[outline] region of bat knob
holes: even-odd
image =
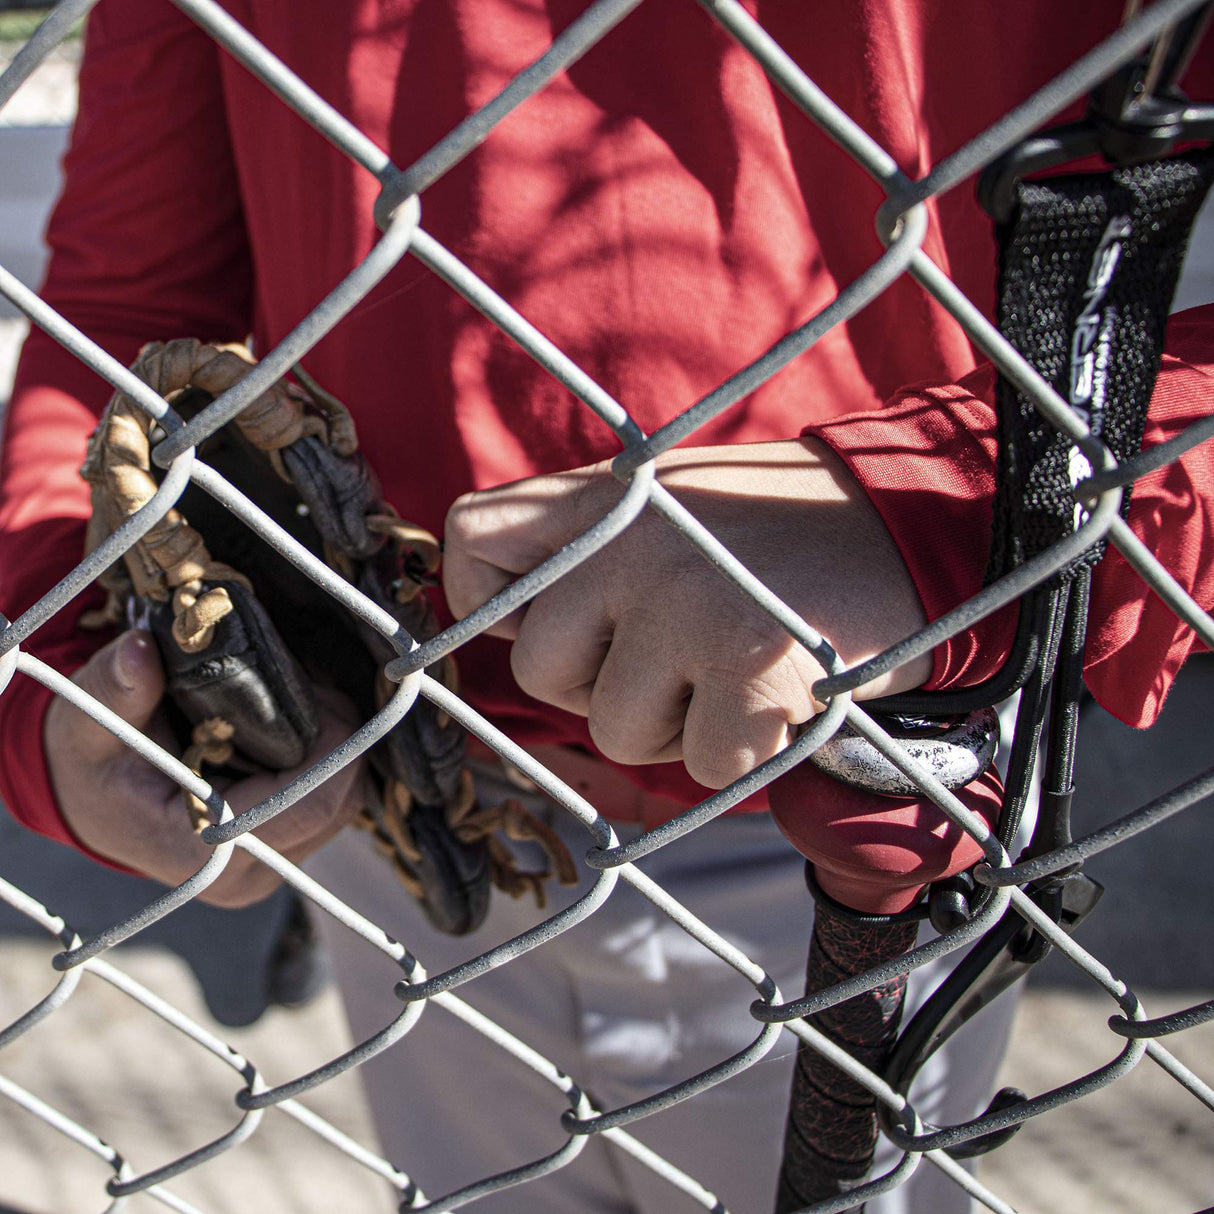
[[[818,886],[834,900],[857,911],[874,914],[894,914],[909,908],[918,898],[924,886],[967,869],[983,858],[982,846],[925,797],[889,797],[846,785],[809,763],[803,763],[773,783],[768,793],[773,819],[790,843],[813,863]],[[993,827],[1001,810],[1003,790],[998,774],[992,767],[971,783],[952,791],[963,804]]]

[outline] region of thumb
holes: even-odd
[[[470,613],[519,576],[537,566],[580,532],[575,506],[590,481],[603,478],[605,465],[541,476],[461,496],[452,506],[445,520],[443,582],[448,603],[457,619]],[[497,623],[490,631],[497,635],[514,636],[522,612]]]
[[[151,635],[143,630],[132,630],[124,633],[98,651],[72,678],[77,685],[136,728],[143,729],[151,719],[164,693],[164,674],[156,644]],[[85,714],[62,702],[55,701],[68,711],[59,714],[55,746],[72,747],[80,758],[104,763],[126,751],[124,743]]]

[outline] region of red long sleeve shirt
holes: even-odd
[[[423,225],[617,398],[651,432],[819,310],[881,254],[872,219],[884,195],[875,182],[773,88],[757,64],[693,4],[648,0],[582,60],[504,120],[477,151],[423,194]],[[42,296],[123,363],[145,342],[181,336],[238,340],[251,331],[261,351],[279,341],[373,246],[376,182],[303,122],[172,6],[159,0],[107,0],[89,17],[80,109],[48,238],[53,255]],[[930,618],[958,604],[982,583],[993,481],[992,378],[951,316],[906,278],[694,437],[701,444],[787,438],[809,426],[848,461],[897,539]],[[583,465],[619,450],[610,431],[504,335],[408,257],[305,360],[311,374],[353,407],[363,447],[399,512],[437,531],[457,494],[541,472]],[[758,0],[756,14],[797,63],[912,176],[919,176],[1096,43],[1116,24],[1120,6],[873,0],[814,7]],[[501,88],[583,9],[582,0],[344,0],[306,18],[283,0],[230,0],[229,10],[323,96],[404,166]],[[13,619],[79,560],[88,495],[76,471],[109,385],[36,331],[21,360],[0,467],[0,610]],[[1099,700],[1131,724],[1149,724],[1194,639],[1112,553],[1097,570],[1087,677]],[[1137,485],[1130,523],[1201,603],[1214,602],[1209,516],[1214,457],[1200,447]],[[70,842],[55,806],[40,743],[47,692],[19,676],[0,698],[0,795],[27,825]],[[486,638],[460,651],[466,697],[520,741],[590,745],[584,721],[526,698],[512,683],[504,644]],[[1202,412],[1214,361],[1214,314],[1203,308],[1175,319],[1145,441],[1165,439]],[[989,223],[965,186],[933,202],[926,251],[989,313],[993,302],[994,246]],[[939,649],[931,686],[974,682],[997,667],[1007,648],[1006,622],[996,621]],[[78,632],[79,600],[34,634],[26,648],[66,672],[82,663],[100,638]],[[634,770],[644,785],[689,803],[704,795],[676,764]],[[1214,96],[1208,55],[1189,74],[1194,96]]]

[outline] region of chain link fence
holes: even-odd
[[[999,369],[1029,393],[1050,422],[1079,442],[1089,437],[1073,413],[923,251],[927,201],[963,182],[1093,86],[1196,4],[1183,0],[1155,4],[1018,109],[914,181],[813,83],[736,0],[700,0],[706,14],[753,57],[793,104],[882,185],[888,197],[878,217],[887,251],[825,309],[654,434],[644,434],[624,407],[427,232],[419,196],[478,146],[508,114],[576,62],[635,8],[641,0],[597,0],[563,31],[536,63],[410,166],[400,167],[211,0],[173,1],[310,124],[383,185],[376,211],[384,234],[373,250],[244,380],[185,423],[157,395],[0,267],[0,292],[38,325],[158,420],[166,435],[156,454],[168,473],[154,499],[3,633],[0,686],[19,673],[72,702],[184,788],[215,804],[209,785],[21,646],[163,516],[191,480],[236,511],[248,526],[393,645],[398,655],[384,671],[398,689],[385,708],[346,745],[265,801],[237,816],[227,807],[203,836],[214,852],[198,874],[90,939],[8,881],[0,881],[0,898],[59,943],[53,989],[0,1032],[0,1095],[111,1171],[101,1194],[115,1211],[137,1193],[179,1212],[197,1209],[172,1191],[175,1178],[240,1146],[272,1118],[288,1118],[350,1166],[381,1180],[404,1208],[454,1209],[571,1164],[591,1134],[603,1134],[706,1211],[722,1208],[714,1194],[634,1138],[630,1127],[761,1061],[787,1033],[824,1054],[893,1113],[904,1153],[899,1165],[850,1197],[808,1207],[823,1214],[900,1185],[921,1162],[948,1175],[988,1209],[1006,1214],[1013,1207],[961,1168],[946,1148],[1053,1110],[1114,1084],[1143,1061],[1162,1069],[1188,1097],[1214,1112],[1214,1087],[1180,1062],[1168,1045],[1174,1036],[1214,1018],[1214,1001],[1155,1019],[1132,991],[1026,895],[1022,886],[1132,838],[1211,793],[1214,773],[1207,772],[1063,850],[1016,865],[988,829],[851,700],[851,691],[879,673],[924,653],[1052,575],[1101,535],[1118,548],[1156,593],[1213,648],[1214,624],[1137,540],[1118,513],[1120,489],[1110,482],[1079,532],[863,667],[844,669],[823,639],[762,584],[654,478],[654,458],[739,401],[906,274],[946,308]],[[402,645],[395,623],[307,552],[195,456],[195,448],[301,360],[404,258],[415,259],[486,316],[617,434],[622,451],[614,467],[629,486],[619,504],[580,538],[467,617],[421,645]],[[647,509],[659,515],[830,670],[816,690],[830,705],[783,753],[673,821],[624,844],[597,809],[425,671],[592,556]],[[871,740],[984,848],[980,879],[995,891],[979,916],[893,962],[804,999],[779,991],[762,967],[674,899],[637,867],[806,758],[846,722]],[[251,834],[354,758],[407,713],[419,695],[435,703],[534,784],[584,829],[588,863],[598,874],[590,894],[525,933],[434,975],[399,942]],[[910,1100],[803,1019],[928,960],[963,950],[997,924],[1009,906],[1111,1002],[1105,1063],[1073,1081],[966,1125],[923,1132]],[[626,884],[741,978],[739,1010],[755,1017],[753,1045],[709,1070],[626,1108],[596,1108],[577,1079],[476,1010],[459,989],[489,967],[505,965],[593,914]],[[238,847],[275,871],[316,909],[383,954],[386,984],[396,986],[401,1012],[383,1032],[295,1077],[271,1083],[257,1064],[113,964],[107,953],[199,895],[216,879]],[[552,1087],[566,1108],[553,1127],[565,1144],[551,1154],[443,1195],[424,1195],[408,1175],[310,1109],[309,1098],[330,1081],[401,1043],[430,1008],[442,1008]],[[177,1033],[182,1049],[205,1052],[230,1071],[236,1089],[227,1127],[206,1144],[137,1173],[123,1153],[36,1093],[3,1077],[4,1050],[84,992],[89,973]],[[95,2],[62,0],[0,77],[1,106]]]

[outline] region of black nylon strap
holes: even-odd
[[[1137,456],[1161,359],[1167,318],[1192,224],[1214,176],[1214,148],[1165,161],[1014,185],[1018,204],[1010,220],[996,226],[999,251],[998,321],[1001,331],[1122,462]],[[1069,835],[1069,804],[1087,608],[1086,570],[1102,555],[1102,544],[1021,601],[1020,631],[1013,656],[998,675],[968,692],[964,708],[987,703],[1022,688],[998,837],[1009,847],[1027,800],[1047,706],[1052,716],[1041,808],[1032,846],[1045,849]],[[996,391],[999,436],[993,533],[987,580],[991,582],[1071,532],[1076,524],[1075,483],[1091,473],[1071,442],[1040,415],[1031,400],[1001,376]],[[940,1030],[955,1015],[959,1024],[976,1008],[986,975],[980,973],[919,1013],[907,1031],[910,1045],[883,1075],[904,1093],[925,1060],[950,1033]],[[957,711],[956,695],[919,692],[872,702],[884,711]],[[1000,1144],[1005,1137],[972,1143],[974,1154]],[[1043,947],[1015,957],[1018,963],[1039,961]],[[957,999],[969,1000],[970,1013],[956,1014]],[[1004,1098],[1023,1098],[1010,1090],[995,1098]]]
[[[1137,455],[1163,348],[1165,326],[1192,223],[1214,175],[1214,150],[1203,149],[1164,160],[1097,173],[1073,174],[1017,185],[1019,205],[1013,219],[997,227],[999,250],[998,323],[1003,333],[1121,460]],[[999,437],[993,533],[987,580],[995,579],[1068,534],[1075,526],[1074,482],[1087,473],[1086,460],[1038,412],[1029,398],[1000,376],[996,397]],[[1096,563],[1104,548],[1098,545],[1076,565]]]

